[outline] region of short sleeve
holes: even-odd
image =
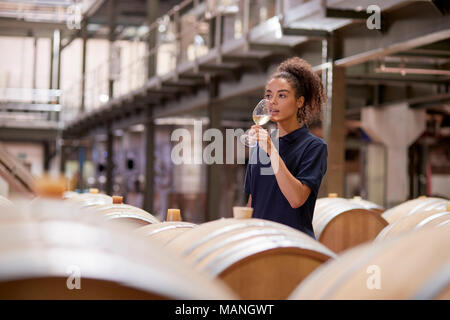
[[[251,194],[251,164],[248,164],[247,167],[245,178],[244,186],[244,190],[246,194]]]
[[[296,176],[297,179],[310,188],[313,193],[317,195],[322,179],[327,169],[327,159],[328,155],[326,143],[322,142],[317,143],[312,143],[305,151],[301,160],[298,174]]]

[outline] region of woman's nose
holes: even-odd
[[[276,103],[276,99],[277,98],[273,97],[269,99],[270,104],[272,104],[272,105]]]

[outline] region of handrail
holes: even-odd
[[[114,81],[114,97],[108,97],[108,91],[110,76],[108,72],[111,60],[109,59],[86,73],[85,112],[99,107],[110,99],[125,95],[132,91],[144,86],[148,80],[147,73],[149,60],[153,57],[156,61],[156,77],[160,77],[173,72],[177,72],[177,66],[181,65],[186,62],[193,62],[198,65],[197,59],[207,54],[214,48],[220,53],[224,39],[211,43],[211,38],[224,33],[221,29],[211,34],[211,28],[223,28],[222,24],[211,25],[211,19],[218,16],[230,17],[230,13],[226,10],[215,12],[210,12],[211,6],[208,0],[186,0],[172,8],[165,14],[149,25],[146,33],[136,38],[135,42],[146,46],[145,52],[124,66],[119,66],[119,75]],[[253,17],[251,13],[249,0],[231,0],[226,3],[245,10],[231,10],[235,18],[235,23],[239,29],[232,35],[233,39],[247,38],[250,25],[258,25],[266,21],[273,15],[266,14],[265,18],[261,18],[259,14]],[[81,102],[73,90],[64,90],[62,100],[64,111],[67,104],[71,106],[67,109],[73,114],[69,118],[79,114]],[[265,11],[275,14],[278,0],[270,0]],[[149,48],[148,39],[156,33],[156,42],[153,47]],[[75,82],[71,87],[77,87],[81,79]],[[257,21],[249,22],[254,17]],[[163,24],[166,28],[160,28]]]

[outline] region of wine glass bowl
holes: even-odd
[[[271,115],[269,107],[270,103],[268,99],[263,99],[259,101],[259,102],[255,107],[252,113],[252,118],[255,124],[262,126],[263,125],[267,123],[268,123],[271,118]],[[241,142],[245,145],[249,147],[255,147],[257,144],[256,138],[252,137],[255,135],[245,134],[240,137]]]

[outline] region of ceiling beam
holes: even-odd
[[[311,29],[291,28],[286,27],[282,29],[283,36],[301,36],[312,37],[325,38],[331,35],[327,30],[315,29]]]
[[[399,52],[405,51],[449,38],[450,36],[450,19],[441,15],[427,2],[418,2],[405,7],[401,10],[390,13],[390,17],[395,22],[390,27],[388,33],[382,34],[370,30],[364,25],[356,25],[351,28],[347,28],[340,33],[342,39],[342,57],[334,62],[339,66],[351,66]],[[418,13],[420,13],[420,19],[418,19]]]
[[[354,19],[365,20],[369,18],[371,14],[368,13],[364,10],[357,11],[357,10],[342,9],[338,8],[333,8],[327,7],[325,11],[325,16],[328,18],[349,19]]]

